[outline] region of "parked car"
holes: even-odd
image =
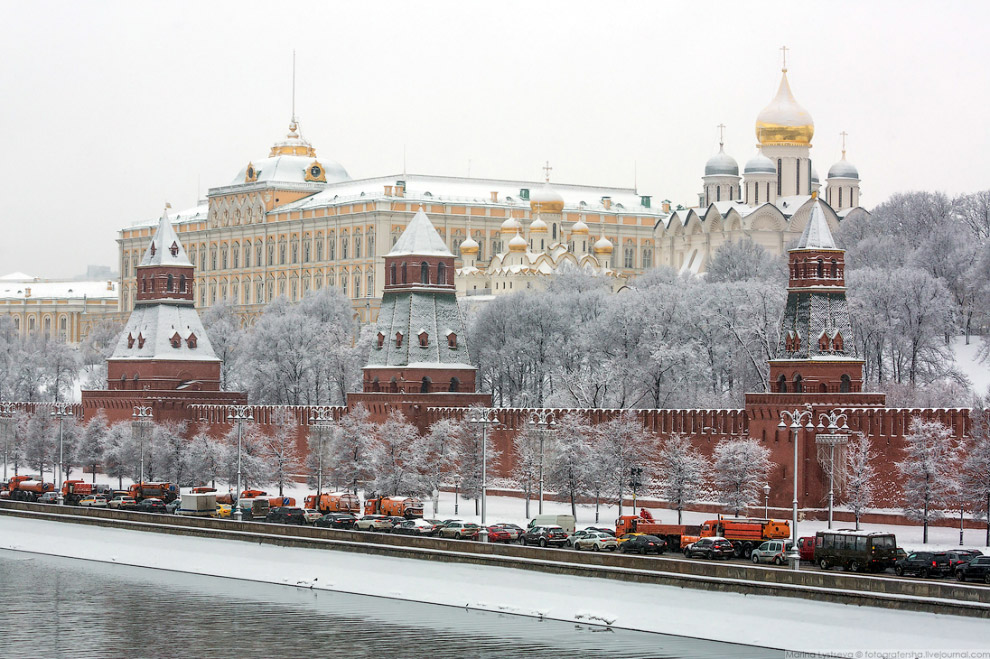
[[[216,511],[216,517],[221,518],[230,518],[232,514],[232,506],[229,504],[225,504],[221,503],[217,504]]]
[[[757,564],[762,563],[772,563],[775,565],[782,565],[788,561],[788,554],[793,546],[792,541],[776,540],[764,542],[752,550],[751,557],[752,562]]]
[[[94,507],[107,508],[107,501],[105,497],[100,495],[88,495],[90,496],[85,496],[79,500],[78,505],[82,507]]]
[[[611,551],[615,551],[618,546],[617,539],[612,535],[598,531],[589,531],[585,530],[583,535],[575,540],[573,536],[569,539],[574,549],[579,551],[583,549],[590,549],[596,552],[604,550]]]
[[[622,535],[617,538],[617,542],[621,544],[628,541],[637,536],[644,535],[643,533],[635,532],[629,532],[631,533],[626,533]]]
[[[709,537],[707,538],[702,538],[684,548],[684,555],[688,557],[701,557],[709,559],[722,558],[733,558],[735,551],[731,542],[724,538],[720,537]]]
[[[139,502],[133,509],[139,512],[165,514],[167,513],[166,504],[161,499],[155,498],[146,498]]]
[[[115,495],[108,503],[108,507],[114,509],[132,509],[136,507],[137,502],[133,497],[126,495]]]
[[[477,524],[460,521],[448,521],[439,529],[438,534],[440,537],[458,539],[476,539],[481,527]]]
[[[523,536],[523,542],[527,545],[538,545],[545,548],[549,546],[561,547],[565,545],[569,537],[562,527],[555,525],[550,525],[546,526],[535,526],[528,529]]]
[[[325,529],[353,529],[357,518],[350,513],[328,513],[313,523],[313,526],[318,526]]]
[[[612,537],[616,537],[616,533],[614,528],[591,526],[593,527],[588,527],[584,530],[590,530],[602,532],[612,536]]]
[[[354,529],[362,531],[388,531],[392,528],[393,523],[390,517],[382,515],[365,515],[354,522]]]
[[[398,525],[392,527],[391,532],[395,534],[418,536],[423,537],[434,536],[438,529],[437,525],[427,520],[421,518],[405,519]]]
[[[39,503],[54,504],[58,502],[58,492],[45,492],[39,496],[37,502]]]
[[[635,553],[646,554],[650,553],[663,554],[666,550],[666,542],[655,536],[643,534],[639,534],[634,537],[628,539],[620,545],[622,553]]]
[[[498,523],[493,525],[504,530],[510,534],[511,540],[513,542],[521,542],[522,535],[526,532],[523,528],[515,524],[509,523]]]
[[[289,524],[304,525],[306,522],[305,514],[302,508],[295,507],[281,506],[274,508],[270,508],[265,518],[266,522],[272,523]]]
[[[956,568],[968,562],[983,554],[979,550],[971,549],[969,550],[950,550],[946,552],[949,560],[949,565],[950,573],[954,575]]]
[[[303,510],[305,522],[311,524],[315,522],[322,517],[322,513],[315,509],[309,508],[304,508]]]
[[[589,535],[597,533],[597,531],[585,529],[583,530],[579,530],[569,535],[567,541],[565,545],[569,547],[574,547],[575,540],[579,540],[589,536]]]
[[[941,577],[949,573],[948,555],[944,552],[913,552],[895,564],[895,572],[898,576],[909,575],[917,575],[923,578],[931,576]]]
[[[176,499],[166,504],[166,512],[169,514],[176,514],[181,504],[181,499]]]
[[[487,529],[487,542],[492,543],[508,543],[512,541],[512,536],[507,530],[496,526],[489,526]]]
[[[956,567],[955,574],[958,581],[982,581],[983,583],[990,584],[990,556],[985,556],[981,555],[976,557],[971,560]]]

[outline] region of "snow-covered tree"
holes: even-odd
[[[488,478],[498,466],[502,454],[496,447],[491,435],[493,431],[490,425],[487,431],[487,441],[484,441],[482,428],[477,424],[469,423],[466,419],[471,418],[477,408],[470,408],[465,415],[465,419],[462,423],[461,444],[458,449],[459,458],[456,473],[460,480],[461,492],[465,498],[474,499],[476,514],[478,514],[483,481],[482,477],[483,465],[483,458],[486,457],[486,474]]]
[[[240,349],[245,338],[245,333],[241,327],[241,321],[234,303],[226,298],[215,303],[202,313],[201,319],[206,330],[211,345],[217,357],[221,359],[221,389],[230,391],[236,390],[240,383],[238,375],[241,364],[242,350]]]
[[[209,485],[215,488],[217,479],[223,474],[224,466],[229,463],[229,456],[230,446],[221,440],[213,438],[206,431],[200,431],[190,441],[188,457],[189,461],[189,480],[196,485]]]
[[[153,477],[151,471],[145,471],[148,476],[158,480],[164,480],[182,486],[186,486],[192,483],[190,464],[192,443],[186,438],[187,430],[187,423],[163,422],[154,425],[150,444],[151,450],[146,452],[152,454]]]
[[[307,475],[307,484],[314,489],[321,484],[324,491],[332,481],[334,460],[332,452],[333,439],[338,429],[336,422],[330,421],[321,423],[312,423],[308,426],[307,449],[305,464]]]
[[[56,426],[47,409],[43,407],[29,415],[24,433],[23,452],[26,465],[30,468],[38,471],[40,476],[44,480],[46,471],[50,471],[54,478],[58,447]]]
[[[101,453],[103,457],[103,470],[109,477],[118,479],[118,489],[123,489],[123,477],[133,475],[135,450],[132,431],[129,423],[123,422],[111,425],[106,433],[101,439]]]
[[[463,430],[461,424],[449,419],[440,419],[431,425],[428,432],[414,440],[411,450],[412,455],[416,457],[417,465],[422,485],[420,489],[430,494],[433,507],[433,516],[437,515],[439,492],[442,485],[448,482],[458,460],[458,450],[462,441],[461,435]]]
[[[284,408],[277,408],[272,415],[272,432],[268,434],[260,434],[261,450],[260,456],[267,467],[270,474],[270,481],[277,485],[279,496],[283,496],[285,486],[299,470],[301,466],[298,458],[297,447],[295,439],[298,431],[298,425],[293,414]]]
[[[904,459],[896,463],[901,478],[904,501],[903,510],[908,519],[923,522],[923,542],[927,543],[929,522],[939,519],[950,502],[950,498],[957,487],[957,473],[959,453],[951,428],[936,420],[926,420],[915,416],[911,421],[908,434],[904,438]]]
[[[377,427],[376,439],[372,442],[369,453],[373,474],[371,489],[381,495],[390,496],[414,494],[420,494],[417,458],[412,449],[419,434],[416,428],[409,422],[401,411],[393,410],[385,421]]]
[[[576,499],[594,489],[588,485],[593,476],[592,461],[597,458],[592,448],[593,431],[587,420],[578,414],[566,414],[556,419],[556,429],[548,435],[545,450],[548,454],[545,466],[545,479],[553,490],[570,501],[572,515],[576,517]]]
[[[266,459],[263,434],[256,424],[244,424],[242,428],[240,457],[241,469],[241,489],[264,488],[273,482],[273,475],[269,464]],[[231,488],[235,488],[237,483],[238,463],[238,446],[237,429],[236,424],[224,437],[224,443],[228,446],[224,453],[227,460],[222,472],[225,480]]]
[[[787,266],[785,257],[772,255],[762,246],[747,236],[737,241],[727,241],[717,248],[707,268],[707,280],[714,283],[742,281],[756,279],[773,282],[779,285],[787,281]]]
[[[104,319],[95,324],[91,329],[79,347],[81,363],[83,367],[84,374],[83,389],[102,389],[106,387],[107,371],[107,358],[111,356],[123,327],[119,322],[109,319]]]
[[[108,430],[108,422],[104,411],[100,409],[91,417],[87,420],[82,430],[80,440],[76,450],[76,457],[80,466],[84,468],[90,468],[93,482],[95,483],[97,469],[104,461],[103,452],[104,438]]]
[[[540,439],[536,431],[527,426],[513,436],[512,447],[514,461],[512,476],[521,487],[525,500],[525,517],[530,520],[530,503],[536,488],[538,487],[540,456]]]
[[[663,498],[675,506],[678,514],[678,524],[682,524],[682,513],[685,505],[695,501],[699,498],[708,468],[707,460],[692,446],[689,438],[679,433],[674,433],[663,443],[659,456],[657,475],[660,482],[660,491]]]
[[[973,425],[970,441],[965,445],[964,456],[961,467],[959,492],[972,509],[976,517],[987,520],[986,545],[990,548],[990,417],[990,402],[985,397],[971,410]]]
[[[78,376],[80,364],[79,353],[60,339],[49,338],[43,335],[38,335],[29,339],[34,353],[34,359],[39,360],[42,365],[42,376],[41,383],[44,389],[46,398],[55,402],[62,402],[68,400],[71,396],[73,386]]]
[[[844,502],[853,513],[855,517],[856,530],[859,530],[862,514],[873,504],[876,475],[876,468],[874,462],[877,456],[872,450],[872,445],[870,437],[864,433],[858,432],[852,435],[847,443],[845,451],[845,462],[843,466],[845,473]]]
[[[347,414],[343,415],[332,437],[332,453],[335,460],[332,471],[334,482],[349,488],[357,495],[359,483],[371,477],[370,450],[374,432],[374,425],[369,419],[369,412],[363,405],[359,404],[349,410]]]
[[[640,480],[646,488],[652,482],[656,437],[645,432],[641,421],[634,412],[625,411],[608,421],[594,426],[596,436],[589,471],[589,478],[600,486],[602,492],[614,495],[618,503],[620,517],[622,514],[624,497],[632,468],[643,469]]]
[[[713,464],[714,484],[719,494],[721,502],[727,511],[733,511],[736,517],[745,509],[758,503],[762,486],[765,482],[770,468],[769,451],[754,438],[742,438],[733,440],[722,440],[715,448],[713,454]]]

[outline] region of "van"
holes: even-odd
[[[543,515],[539,515],[530,521],[527,527],[529,529],[536,527],[557,526],[561,527],[566,533],[573,534],[576,526],[576,521],[574,515],[554,515],[547,514]]]
[[[842,567],[850,571],[881,571],[894,566],[896,559],[896,537],[889,533],[859,531],[848,529],[841,529],[836,531],[820,531],[815,534],[814,560],[824,570],[834,567]]]
[[[243,520],[261,519],[265,519],[270,509],[269,500],[266,498],[242,498],[238,503],[237,507],[241,510]]]

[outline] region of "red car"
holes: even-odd
[[[512,541],[512,535],[505,529],[495,526],[487,526],[488,536],[488,543],[503,542],[507,543]]]
[[[800,556],[800,560],[814,562],[814,549],[815,537],[810,536],[808,537],[802,537],[798,539],[798,547]]]

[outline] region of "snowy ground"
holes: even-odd
[[[967,650],[987,647],[986,621],[981,619],[850,606],[795,599],[713,592],[499,568],[273,546],[234,541],[175,536],[0,516],[0,548],[278,584],[294,587],[331,590],[531,616],[770,647],[808,651],[909,650]]]
[[[966,345],[964,335],[952,339],[951,345],[956,367],[970,379],[974,392],[981,395],[987,394],[990,389],[990,364],[978,361],[977,356],[983,341],[983,337],[974,336],[970,337],[970,344]]]

